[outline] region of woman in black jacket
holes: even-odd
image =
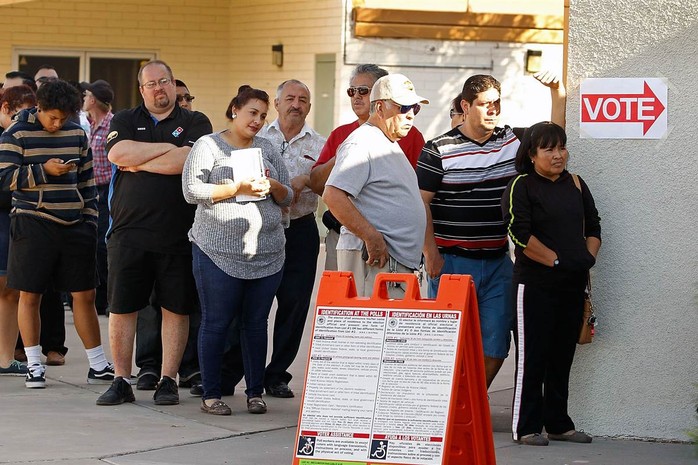
[[[529,445],[548,445],[548,439],[585,443],[591,442],[591,436],[576,429],[567,411],[569,376],[582,319],[585,287],[589,269],[594,265],[600,245],[600,221],[589,187],[579,178],[565,170],[568,158],[565,129],[551,122],[540,122],[527,129],[516,157],[517,172],[522,173],[510,181],[502,199],[502,207],[509,234],[515,246],[516,263],[514,267],[513,286],[516,321],[515,339],[517,346],[517,359],[512,429],[514,442]],[[541,434],[543,426],[548,434],[547,438]]]

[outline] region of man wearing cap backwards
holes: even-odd
[[[326,184],[323,199],[340,222],[363,241],[366,250],[365,257],[364,275],[354,277],[364,281],[364,296],[372,295],[375,276],[378,272],[410,273],[419,266],[426,225],[426,213],[422,204],[415,173],[397,142],[401,138],[406,136],[412,126],[415,115],[420,109],[420,103],[429,104],[428,100],[416,94],[412,82],[403,74],[392,74],[378,79],[372,88],[368,121],[352,133],[338,149],[336,164]],[[401,286],[390,286],[389,291],[390,297],[399,297],[405,294]]]
[[[114,94],[109,82],[102,80],[98,80],[90,84],[86,84],[83,103],[83,111],[88,112],[90,123],[90,145],[93,157],[93,171],[98,193],[98,229],[97,258],[97,270],[100,283],[96,291],[96,300],[95,304],[98,314],[107,314],[107,254],[105,237],[109,224],[109,211],[108,204],[109,186],[111,179],[111,164],[107,157],[106,149],[107,137],[113,114],[111,110],[111,104],[114,98]]]

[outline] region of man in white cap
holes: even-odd
[[[372,89],[370,99],[370,115],[367,122],[353,132],[338,149],[336,164],[326,184],[323,199],[336,217],[348,230],[364,242],[364,274],[355,277],[359,294],[371,296],[375,277],[378,272],[410,273],[419,267],[426,225],[426,214],[420,195],[415,173],[397,142],[401,138],[406,136],[413,124],[414,117],[420,110],[420,104],[429,104],[428,100],[416,94],[413,83],[403,74],[391,74],[377,80]],[[393,298],[404,295],[404,286],[391,286],[388,291]]]

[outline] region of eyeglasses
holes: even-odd
[[[157,87],[159,85],[160,87],[164,87],[172,83],[172,79],[166,77],[160,79],[156,81],[149,81],[143,84],[142,87],[148,89],[153,89]]]
[[[418,103],[411,105],[400,105],[397,103],[391,100],[386,100],[388,101],[394,105],[399,107],[400,113],[402,114],[406,114],[411,110],[412,110],[414,115],[417,115],[420,111],[422,106]]]
[[[357,86],[355,87],[350,87],[347,89],[347,93],[349,97],[354,97],[358,91],[360,96],[364,96],[368,94],[370,92],[371,88],[372,87],[364,86]]]
[[[195,98],[195,97],[188,94],[183,94],[185,95],[177,95],[176,98],[176,102],[181,103],[183,100],[188,102],[192,102]]]
[[[463,112],[458,112],[458,111],[454,109],[450,109],[449,112],[449,116],[452,120],[456,115],[463,115]]]
[[[54,77],[50,77],[44,76],[45,77],[40,77],[35,81],[42,84],[58,80],[58,79]]]
[[[290,144],[286,141],[284,140],[281,144],[281,155],[283,156],[285,152],[289,146]]]

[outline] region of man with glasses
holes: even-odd
[[[328,177],[334,166],[337,150],[340,145],[351,133],[368,120],[369,116],[370,93],[375,81],[384,76],[389,75],[387,71],[374,64],[360,64],[351,72],[350,85],[347,89],[347,94],[351,100],[351,106],[358,119],[354,122],[337,127],[329,136],[311,173],[310,187],[317,195],[322,195]],[[323,223],[328,229],[325,241],[326,249],[325,270],[338,270],[338,261],[343,261],[342,269],[349,270],[362,270],[361,253],[362,242],[357,238],[349,239],[349,235],[345,235],[341,248],[337,248],[341,224],[328,209],[323,216]],[[425,142],[423,136],[414,125],[405,137],[397,141],[413,167],[416,167],[417,160]]]
[[[192,112],[192,103],[195,97],[191,95],[187,85],[182,81],[176,78],[175,82],[176,86],[176,100],[180,107],[188,110]]]
[[[182,168],[191,147],[198,138],[212,131],[211,123],[205,115],[180,108],[177,104],[174,78],[170,67],[164,61],[154,60],[143,65],[138,74],[143,105],[117,113],[112,120],[107,142],[108,158],[118,169],[112,178],[110,203],[112,222],[108,233],[110,341],[115,363],[116,378],[109,389],[97,399],[97,405],[115,405],[136,400],[129,382],[138,310],[148,306],[153,291],[162,311],[162,335],[163,357],[161,371],[162,376],[154,395],[155,405],[172,405],[180,403],[175,380],[187,339],[189,315],[198,303],[192,270],[191,247],[187,235],[194,218],[194,207],[184,200],[181,184]]]
[[[35,74],[34,79],[36,83],[37,88],[41,87],[41,85],[45,83],[50,81],[59,79],[57,72],[53,66],[46,64],[40,66]]]
[[[265,371],[265,391],[269,396],[285,398],[294,397],[294,392],[287,386],[293,376],[287,371],[298,352],[314,285],[317,259],[319,251],[319,236],[314,214],[318,205],[318,196],[309,189],[310,170],[317,159],[326,140],[307,124],[306,119],[311,107],[311,97],[309,89],[304,83],[293,79],[281,83],[278,87],[274,104],[279,117],[260,131],[260,136],[269,139],[280,151],[290,175],[294,196],[289,212],[284,213],[286,243],[284,269],[280,286],[276,294],[278,305],[274,322],[273,349],[271,359]]]
[[[160,368],[162,364],[162,343],[161,332],[162,320],[158,303],[152,299],[149,305],[138,312],[135,363],[139,369],[137,385],[137,390],[155,390],[160,377]],[[202,396],[203,391],[198,360],[198,332],[200,325],[200,310],[198,306],[189,316],[189,334],[186,346],[179,369],[179,377],[178,388],[189,388],[192,395]],[[192,111],[192,102],[195,97],[190,95],[190,91],[185,83],[179,79],[175,79],[176,95],[176,101],[180,108]]]
[[[459,93],[452,101],[449,110],[449,117],[451,121],[451,127],[452,129],[462,124],[465,120],[465,116],[461,107],[461,94]]]
[[[327,181],[323,197],[328,206],[345,228],[361,240],[364,244],[363,271],[354,277],[359,285],[363,279],[363,296],[372,295],[375,277],[379,272],[410,273],[419,268],[426,224],[426,215],[421,201],[415,173],[397,141],[406,136],[412,127],[415,116],[420,112],[420,104],[429,104],[428,100],[416,94],[413,83],[403,74],[392,74],[378,79],[373,86],[370,96],[370,115],[367,122],[353,132],[338,149],[336,164]],[[404,288],[391,286],[389,292],[392,297],[404,296]]]
[[[491,384],[508,354],[513,314],[510,300],[513,266],[508,253],[507,233],[502,215],[500,199],[510,179],[517,174],[514,165],[515,157],[524,128],[498,127],[501,107],[501,84],[494,77],[487,75],[473,75],[465,81],[460,98],[460,108],[464,114],[463,123],[426,144],[418,162],[417,173],[421,195],[428,214],[427,229],[424,251],[425,269],[429,277],[429,297],[436,297],[440,275],[446,273],[467,274],[473,276],[477,293],[487,387]],[[564,127],[565,90],[555,75],[545,72],[533,76],[550,89],[552,100],[552,121]]]

